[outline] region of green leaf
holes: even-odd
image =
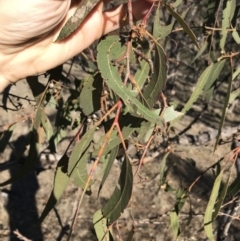
[[[140,63],[140,65],[137,71],[134,76],[134,78],[136,81],[138,85],[139,89],[143,89],[142,88],[146,81],[149,74],[150,67],[146,60],[142,60]],[[147,58],[151,57],[150,56],[150,51],[148,51],[148,53],[146,55]],[[137,92],[138,93],[134,94],[132,95],[135,96],[140,93]]]
[[[213,63],[206,68],[199,78],[195,89],[194,90],[190,98],[184,106],[182,110],[181,109],[181,113],[185,113],[191,108],[193,104],[199,97],[204,89],[207,91],[207,89],[211,87],[211,86],[218,77],[220,74],[223,67],[225,63],[226,59],[224,59],[218,62],[214,63]],[[178,119],[177,117],[177,119],[172,121],[171,124],[172,127],[176,122]]]
[[[240,88],[239,88],[234,91],[232,91],[230,95],[228,104],[232,104],[235,99],[240,95]]]
[[[177,211],[171,211],[170,216],[170,225],[173,231],[174,236],[177,238],[179,234],[179,223],[178,216],[176,212]]]
[[[150,107],[154,105],[159,94],[163,89],[165,86],[167,78],[167,62],[166,55],[164,51],[160,45],[156,44],[155,47],[155,51],[154,72],[146,89],[143,95],[147,102]]]
[[[99,241],[113,241],[112,232],[112,228],[108,229],[107,222],[107,220],[103,215],[101,210],[98,210],[94,213],[93,218],[93,223],[95,232]]]
[[[78,143],[74,148],[71,154],[69,161],[68,169],[68,173],[70,176],[73,170],[76,166],[82,156],[84,155],[92,140],[94,132],[95,132],[96,127],[94,126],[83,135],[81,139]]]
[[[110,154],[104,164],[104,174],[101,182],[99,187],[98,194],[98,196],[100,192],[110,172],[112,166],[117,155],[119,150],[119,146],[117,146],[113,148],[110,152]]]
[[[53,137],[53,129],[51,124],[48,118],[44,112],[42,112],[41,119],[42,119],[41,122],[42,126],[44,129],[45,134],[48,141]]]
[[[209,44],[207,43],[209,42],[204,42],[204,43],[199,50],[197,54],[192,61],[191,64],[195,62],[195,60],[197,60],[204,52],[207,48]]]
[[[68,156],[65,154],[64,154],[59,161],[57,166],[56,168],[53,186],[53,189],[49,198],[39,219],[39,222],[42,222],[46,217],[49,213],[55,206],[61,197],[66,188],[69,181],[69,175],[68,177],[67,172]]]
[[[216,81],[220,74],[225,64],[226,60],[221,60],[223,61],[220,61],[209,66],[209,73],[207,73],[207,78],[208,78],[206,83],[203,89],[203,91],[206,91],[212,87],[215,81]],[[211,66],[213,67],[210,67]]]
[[[89,156],[87,153],[85,155],[81,156],[77,164],[73,170],[70,176],[70,177],[72,180],[72,181],[76,186],[81,188],[84,189],[87,183],[88,175],[87,169],[86,166]],[[91,195],[91,188],[90,188],[93,183],[92,179],[88,185],[86,194]]]
[[[74,148],[69,160],[68,169],[68,174],[73,180],[75,184],[83,189],[85,188],[87,182],[88,176],[87,168],[86,167],[88,155],[88,149],[92,141],[93,135],[95,131],[96,127],[94,126],[84,134],[79,142]],[[90,191],[89,188],[88,186],[88,191]]]
[[[235,197],[238,193],[239,195],[240,189],[240,175],[238,175],[235,179],[230,185],[227,190],[226,197],[230,198]]]
[[[136,97],[132,95],[131,91],[123,84],[120,76],[119,76],[117,67],[112,65],[111,62],[119,57],[119,53],[122,52],[121,42],[120,44],[118,37],[114,36],[109,36],[98,45],[97,63],[102,76],[105,80],[107,84],[124,102],[128,108],[130,113],[134,113],[147,120],[153,122],[157,124],[162,125],[162,119],[158,116],[155,115],[141,103],[139,101]]]
[[[172,5],[173,8],[177,8],[182,2],[182,0],[176,0]]]
[[[110,224],[116,221],[120,216],[123,211],[127,206],[131,197],[132,191],[133,181],[133,177],[131,165],[129,160],[127,156],[125,156],[125,159],[122,165],[122,168],[119,180],[119,185],[115,187],[115,189],[112,195],[103,209],[103,214],[108,220],[108,224]]]
[[[153,37],[156,39],[160,38],[162,39],[166,38],[169,34],[171,34],[175,21],[175,18],[173,22],[172,20],[172,23],[166,26],[163,26],[160,21],[160,11],[156,11],[156,14],[154,18],[153,31]]]
[[[222,178],[223,171],[221,171],[219,175],[217,177],[214,183],[210,197],[205,213],[204,218],[204,229],[207,236],[211,241],[215,241],[212,224],[213,220],[213,212],[216,200],[218,196],[220,186]]]
[[[231,73],[231,75],[229,79],[229,82],[226,96],[224,101],[224,105],[222,109],[222,113],[220,123],[218,130],[218,134],[217,135],[215,144],[214,148],[214,152],[215,151],[219,142],[220,137],[221,135],[221,131],[225,121],[225,118],[227,110],[227,105],[228,107],[231,92],[233,79],[232,80],[233,73]]]
[[[237,78],[240,74],[240,66],[238,66],[238,67],[234,73],[233,74],[233,79],[234,81],[236,77]]]
[[[187,103],[185,105],[182,111],[180,111],[184,113],[186,112],[191,108],[193,104],[198,98],[202,92],[203,88],[204,89],[206,90],[210,88],[213,83],[218,77],[219,76],[224,65],[226,60],[221,60],[223,61],[218,61],[220,62],[213,63],[206,68],[199,78],[195,89]]]
[[[184,30],[188,35],[197,47],[199,50],[199,44],[198,46],[197,40],[195,35],[191,29],[179,14],[173,10],[173,9],[170,5],[166,4],[165,5],[167,9],[170,13],[178,22],[182,27]]]
[[[163,119],[167,122],[173,121],[173,120],[177,119],[177,118],[182,116],[183,114],[184,113],[180,112],[174,110],[174,106],[169,106],[171,107],[167,107],[164,111],[163,115]]]
[[[166,169],[166,164],[168,156],[170,152],[167,152],[164,156],[161,161],[160,168],[160,185],[163,185],[166,181],[167,174]]]
[[[60,41],[67,37],[77,29],[85,19],[92,10],[96,5],[99,1],[100,0],[82,0],[79,4],[77,9],[73,16],[71,17],[70,18],[62,29],[56,41]]]
[[[217,203],[216,202],[215,207],[212,217],[213,221],[217,216],[218,214],[220,209],[221,209],[222,204],[225,199],[227,193],[229,182],[231,176],[231,172],[230,171],[227,179],[226,182],[225,182],[223,187],[220,193]]]
[[[239,44],[240,44],[240,37],[237,31],[236,30],[232,32],[232,36],[236,43]]]
[[[100,75],[101,74],[95,74],[94,76],[90,75],[89,74],[85,80],[84,79],[84,84],[82,90],[78,99],[79,101],[79,105],[85,115],[87,115],[87,116],[95,112],[101,108],[100,103],[101,103],[102,91],[102,79]]]
[[[227,37],[228,31],[227,29],[230,28],[232,19],[233,18],[236,7],[236,0],[224,0],[223,6],[224,8],[223,12],[222,27],[222,38],[220,40],[220,47],[225,53],[225,45]]]
[[[144,119],[137,117],[133,116],[128,113],[121,118],[119,124],[121,125],[120,126],[124,140],[130,136],[134,131],[141,131],[143,127],[142,128],[143,123],[147,123],[146,122]],[[119,137],[118,132],[117,130],[113,130],[106,146],[103,152],[103,155],[105,155],[115,147],[119,145],[121,142],[120,138]],[[92,156],[96,156],[98,152],[98,151],[102,144],[105,138],[105,136],[104,136],[94,145],[94,149],[97,150],[93,152]],[[108,122],[107,121],[106,126],[111,126],[112,122],[112,120]]]
[[[177,238],[179,235],[180,234],[179,221],[178,217],[179,213],[183,207],[186,201],[187,197],[186,192],[185,190],[180,188],[176,192],[176,202],[174,206],[174,210],[171,212],[170,217],[170,224],[173,231],[175,237]]]

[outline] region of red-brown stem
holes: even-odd
[[[133,14],[132,7],[132,0],[128,0],[127,6],[128,8],[128,17],[130,29],[132,29],[133,23],[133,16],[132,12]]]
[[[134,175],[135,178],[136,174],[139,174],[139,172],[143,163],[143,161],[146,155],[148,149],[151,143],[153,138],[154,138],[154,134],[152,134],[149,139],[145,147],[144,146],[144,151],[142,155],[137,169]]]
[[[119,133],[120,138],[122,142],[123,146],[126,152],[126,148],[125,144],[118,121],[119,121],[119,117],[122,107],[122,103],[120,99],[101,119],[97,124],[99,124],[102,119],[107,115],[117,108],[117,110],[114,121],[104,140],[104,141],[99,151],[95,161],[90,170],[86,184],[81,196],[80,200],[78,201],[77,208],[74,215],[70,230],[67,241],[68,240],[69,241],[75,224],[77,215],[80,207],[80,205],[83,199],[83,197],[86,192],[93,175],[97,165],[98,165],[99,162],[104,150],[106,145],[115,126],[116,126]]]
[[[154,4],[155,3],[152,3],[151,7],[148,11],[146,15],[144,17],[142,21],[143,25],[146,26],[147,21],[153,8]]]

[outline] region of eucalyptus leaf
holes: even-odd
[[[86,167],[88,155],[88,149],[92,141],[93,135],[95,131],[96,127],[94,126],[84,134],[78,144],[75,146],[69,159],[68,170],[68,174],[74,181],[74,183],[84,189],[87,182],[88,176],[87,170]]]
[[[178,22],[182,27],[184,30],[188,35],[197,47],[199,50],[199,47],[196,36],[195,35],[191,29],[181,16],[176,12],[173,9],[170,5],[166,4],[165,5],[167,9],[170,13]]]
[[[98,52],[97,56],[98,66],[100,70],[102,76],[105,80],[107,84],[124,102],[127,106],[130,113],[134,113],[140,115],[138,116],[144,118],[147,120],[153,122],[157,124],[162,125],[162,119],[158,116],[155,115],[139,101],[123,83],[119,75],[118,70],[116,66],[112,65],[112,61],[116,59],[120,51],[122,51],[121,43],[119,41],[118,37],[114,36],[109,36],[98,45]]]
[[[126,155],[123,163],[118,186],[116,186],[114,191],[107,203],[102,210],[104,217],[106,217],[108,221],[108,225],[116,221],[127,206],[131,197],[133,184],[133,179],[132,168],[129,160],[127,156]]]
[[[112,150],[111,150],[106,162],[106,165],[104,162],[104,174],[101,182],[99,187],[98,194],[98,196],[100,192],[110,172],[112,166],[114,162],[119,150],[119,146],[114,147]]]
[[[233,74],[232,72],[229,78],[229,80],[227,92],[224,102],[224,105],[222,109],[222,113],[219,126],[215,144],[214,148],[214,152],[217,148],[217,146],[219,142],[221,134],[221,131],[224,124],[227,110],[227,107],[229,103],[229,98],[230,100],[232,86],[233,78],[232,79]]]
[[[224,52],[225,50],[225,45],[227,37],[228,31],[227,29],[230,28],[232,19],[233,18],[236,7],[236,0],[224,0],[223,6],[224,8],[223,12],[222,27],[222,36],[220,40],[220,47]]]
[[[60,41],[66,38],[78,28],[88,15],[97,4],[100,1],[98,0],[82,0],[79,4],[73,16],[71,17],[70,18],[61,30],[58,37],[56,41]]]
[[[46,217],[49,213],[55,206],[61,197],[66,188],[69,181],[69,175],[68,177],[67,172],[68,156],[65,154],[64,154],[59,161],[56,168],[53,186],[53,189],[49,198],[39,219],[39,222],[42,222]]]
[[[160,92],[164,89],[167,78],[167,60],[165,52],[159,44],[155,44],[155,55],[154,68],[154,72],[150,81],[143,95],[147,102],[150,107],[154,105],[158,96]]]
[[[107,225],[107,220],[103,215],[101,210],[98,210],[94,213],[93,218],[93,223],[95,232],[99,241],[113,241],[112,232],[112,228],[110,228],[110,231]]]
[[[213,232],[213,228],[212,224],[213,220],[213,212],[216,200],[217,200],[218,195],[223,173],[223,171],[221,171],[219,175],[217,177],[214,183],[212,190],[207,206],[204,217],[204,229],[207,236],[211,241],[215,241],[214,235]]]

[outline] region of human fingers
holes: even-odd
[[[103,6],[103,2],[101,1],[88,16],[78,29],[70,36],[62,42],[58,42],[52,43],[49,47],[45,52],[41,54],[40,58],[35,59],[33,69],[42,72],[46,70],[54,67],[63,63],[74,56],[78,54],[90,45],[97,39],[106,34],[119,28],[122,22],[122,18],[126,16],[127,10],[127,5],[125,4],[119,6],[105,12],[102,12]],[[136,20],[143,18],[148,11],[152,5],[152,1],[139,0],[133,3],[133,15]],[[56,53],[60,53],[62,54],[56,57],[52,55]],[[45,67],[48,66],[48,68]]]
[[[5,62],[6,63],[0,70],[1,85],[4,86],[11,82],[15,82],[28,76],[38,74],[46,71],[62,64],[82,51],[103,35],[108,33],[120,27],[123,17],[126,16],[127,10],[127,5],[125,4],[105,12],[102,12],[103,6],[102,0],[92,11],[81,25],[70,37],[63,41],[59,42],[55,42],[56,38],[56,33],[43,40],[38,43],[28,47],[15,55],[10,56]],[[133,15],[135,19],[140,19],[147,13],[153,2],[143,0],[139,0],[133,3]],[[7,82],[4,85],[3,82]]]

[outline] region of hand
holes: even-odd
[[[54,42],[59,34],[61,29],[69,18],[76,10],[79,0],[25,0],[21,1],[17,0],[2,0],[0,3],[0,92],[8,85],[26,77],[44,72],[57,66],[65,62],[82,51],[103,35],[119,28],[122,18],[127,11],[126,4],[120,6],[103,13],[103,1],[101,0],[77,30],[72,35],[62,42]],[[135,19],[141,19],[147,12],[154,0],[139,0],[133,3],[133,15]]]

